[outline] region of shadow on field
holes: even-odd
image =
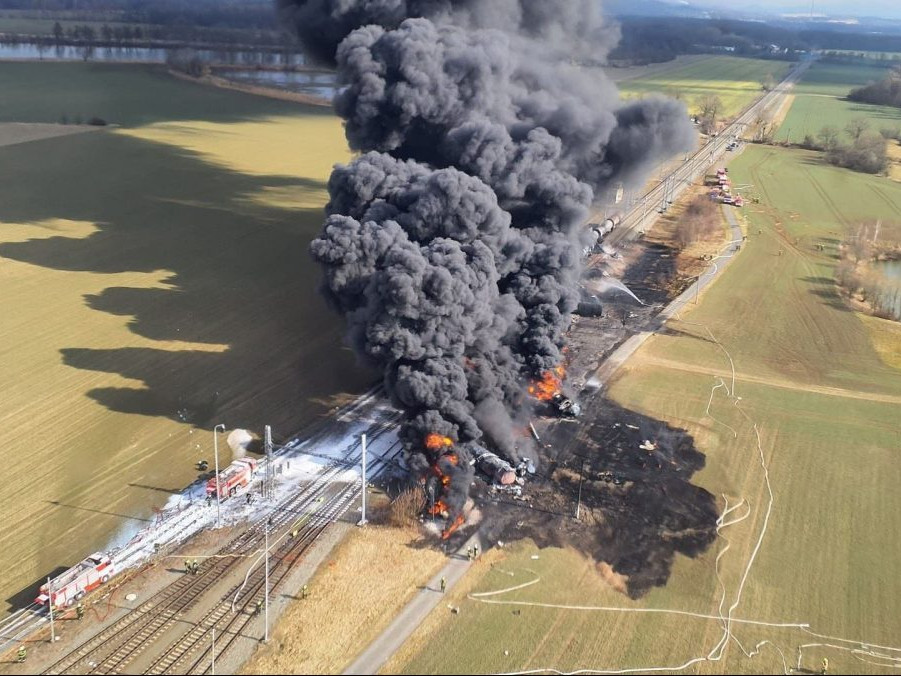
[[[10,608],[22,608],[31,604],[40,593],[40,587],[47,582],[47,577],[54,578],[63,573],[68,569],[66,566],[58,566],[48,572],[47,576],[41,578],[23,587],[20,591],[12,595],[5,600]],[[73,564],[77,562],[73,561]]]
[[[672,322],[668,323],[664,323],[661,319],[651,325],[656,334],[673,337],[684,337],[698,340],[712,344],[717,344],[709,336],[694,330],[694,326],[685,329],[674,326]]]
[[[0,202],[0,222],[29,223],[58,218],[95,223],[96,231],[85,237],[56,236],[0,245],[0,256],[56,270],[104,274],[133,273],[128,287],[111,286],[98,294],[85,296],[85,304],[99,312],[130,318],[128,325],[144,345],[96,349],[74,345],[61,350],[63,363],[75,368],[114,374],[140,382],[138,386],[97,388],[84,393],[110,409],[124,413],[167,417],[207,429],[219,422],[258,430],[269,422],[283,435],[331,411],[331,405],[346,388],[362,392],[374,379],[342,345],[342,327],[317,294],[319,273],[307,254],[308,243],[319,231],[323,217],[321,210],[288,209],[265,204],[258,199],[270,187],[287,188],[299,198],[324,190],[324,183],[299,177],[245,175],[207,162],[189,151],[115,134],[105,133],[56,139],[46,147],[55,153],[51,162],[30,143],[15,154],[5,149],[8,160],[0,166],[5,198]]]
[[[149,523],[153,520],[139,516],[121,513],[113,512],[106,510],[100,510],[62,502],[57,500],[45,500],[44,502],[51,505],[68,509],[112,516],[128,521],[129,520]]]

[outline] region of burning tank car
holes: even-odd
[[[562,392],[558,392],[552,397],[551,404],[558,415],[565,418],[577,418],[581,415],[582,411],[580,404],[567,397]]]

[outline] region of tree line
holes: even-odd
[[[896,66],[889,70],[888,74],[881,80],[853,90],[848,94],[848,98],[853,101],[888,106],[901,107],[901,66]]]
[[[0,0],[0,9],[27,9],[31,18],[58,18],[53,30],[53,38],[58,43],[64,40],[75,42],[94,41],[112,44],[147,41],[197,42],[273,46],[285,46],[289,41],[278,20],[273,0],[80,0],[76,3],[68,0],[29,0],[25,3],[14,0]]]
[[[823,127],[816,135],[807,134],[800,145],[806,149],[823,151],[828,162],[834,165],[866,173],[876,174],[885,172],[888,167],[888,143],[890,139],[898,140],[901,136],[901,129],[886,127],[877,132],[872,130],[868,120],[862,117],[853,119],[844,127],[844,134],[836,127],[829,125]]]
[[[784,59],[812,49],[833,50],[835,57],[839,58],[838,50],[901,52],[901,35],[887,33],[857,32],[845,30],[797,29],[760,22],[720,19],[712,20],[669,17],[627,17],[619,17],[622,37],[619,44],[610,54],[611,63],[621,62],[639,65],[670,60],[681,54],[728,52],[737,55]]]
[[[861,224],[855,234],[844,241],[840,247],[840,262],[836,269],[836,277],[840,286],[849,298],[863,305],[873,316],[901,321],[901,281],[890,278],[879,270],[874,264],[880,260],[880,249],[893,250],[892,243],[878,240],[881,225]],[[897,242],[893,248],[897,257]]]

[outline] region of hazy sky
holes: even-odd
[[[834,15],[873,16],[891,18],[901,18],[901,0],[856,0],[852,2],[845,0],[814,0],[814,8],[816,12]],[[810,12],[811,0],[753,0],[753,6],[765,10],[777,12]],[[704,4],[708,4],[705,0]]]

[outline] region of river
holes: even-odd
[[[108,62],[165,63],[169,53],[178,49],[151,47],[90,47],[66,45],[39,45],[35,43],[0,43],[0,60],[45,60],[78,61],[85,60],[85,50],[89,50],[88,61]],[[263,51],[235,51],[229,50],[195,49],[194,51],[202,61],[212,64],[250,66],[260,65],[265,66],[298,66],[304,64],[304,56],[298,53]]]
[[[901,289],[901,260],[881,262],[876,265],[876,270],[888,280],[888,283],[884,285],[884,289],[882,302],[892,313],[895,319],[901,320],[901,292],[898,290]]]
[[[216,71],[217,75],[239,82],[252,84],[257,86],[281,89],[313,95],[329,100],[333,98],[338,90],[335,73],[328,71],[282,71],[260,70],[235,70],[221,69]]]

